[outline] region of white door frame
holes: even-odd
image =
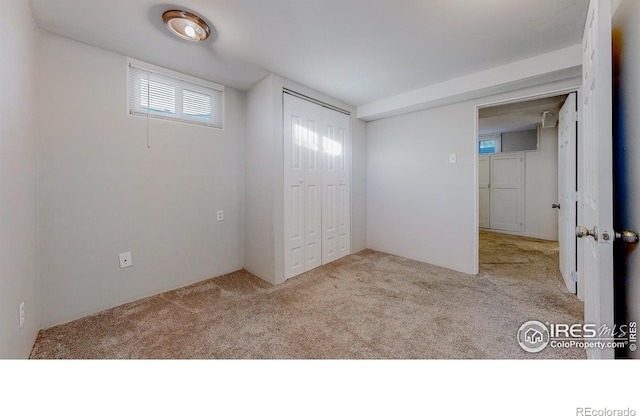
[[[473,142],[475,155],[474,160],[474,184],[475,194],[474,199],[475,209],[474,228],[475,226],[474,241],[474,269],[473,274],[479,274],[479,188],[478,155],[479,119],[479,113],[480,109],[499,105],[508,104],[552,97],[576,92],[579,98],[581,95],[581,86],[575,86],[562,89],[551,90],[539,93],[512,98],[505,99],[476,104],[475,109],[474,131],[475,133]],[[578,141],[582,132],[579,131]]]

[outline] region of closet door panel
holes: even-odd
[[[338,242],[338,259],[350,254],[350,205],[351,201],[350,196],[350,171],[348,162],[350,158],[348,153],[350,150],[349,132],[350,120],[347,115],[335,112],[338,126],[339,124],[337,139],[338,137],[338,153],[334,156],[338,159],[337,168],[338,194],[337,208]]]
[[[284,94],[284,101],[284,197],[285,279],[290,278],[320,265],[321,261],[321,170],[321,163],[318,146],[322,113],[320,107],[306,101]]]
[[[478,179],[479,185],[479,227],[489,229],[490,225],[490,157],[486,155],[480,155],[478,158],[479,175]]]
[[[304,186],[303,156],[305,155],[303,143],[306,139],[303,128],[303,120],[299,113],[291,109],[285,113],[284,132],[285,141],[284,145],[285,193],[284,210],[285,258],[285,277],[289,278],[304,271]]]
[[[323,145],[322,149],[323,169],[322,175],[323,195],[322,215],[323,231],[322,264],[326,264],[350,253],[350,190],[349,185],[350,177],[349,173],[350,125],[349,116],[323,107]]]
[[[314,109],[317,114],[309,115],[310,118],[307,123],[307,141],[304,182],[306,199],[305,204],[305,272],[321,265],[321,258],[322,254],[321,249],[322,240],[321,217],[321,205],[322,201],[321,190],[321,162],[319,141],[320,133],[321,112],[315,107]]]
[[[322,195],[323,199],[322,208],[322,264],[326,264],[338,259],[337,240],[337,217],[336,219],[338,197],[337,192],[337,183],[335,157],[334,156],[336,140],[336,127],[334,121],[323,112],[322,164],[322,187],[323,191]]]
[[[523,153],[505,153],[490,156],[491,170],[491,184],[490,193],[491,197],[490,206],[490,225],[492,229],[510,231],[523,232],[524,230],[524,155]]]

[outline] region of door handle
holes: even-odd
[[[615,239],[620,240],[625,243],[633,244],[637,243],[639,239],[637,233],[629,230],[625,230],[621,232],[614,232]],[[593,237],[595,241],[598,241],[598,229],[594,226],[593,230],[590,230],[582,226],[578,226],[575,230],[576,237],[581,238],[585,238],[589,236]],[[611,235],[607,232],[603,232],[603,240],[607,241],[611,239]]]
[[[575,230],[575,233],[576,237],[581,238],[585,238],[589,236],[593,237],[595,241],[598,241],[598,236],[597,227],[595,226],[594,225],[593,230],[590,230],[585,227],[581,226],[577,226]]]
[[[558,202],[558,204],[552,204],[552,209],[557,209],[555,208],[560,209],[561,207],[561,206]]]
[[[632,244],[638,242],[638,235],[635,231],[625,230],[621,232],[615,232],[615,238],[623,241],[623,242]]]

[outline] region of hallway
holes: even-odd
[[[506,291],[513,300],[517,301],[524,310],[529,312],[529,319],[545,322],[567,323],[569,324],[582,322],[584,314],[583,303],[574,295],[568,292],[559,271],[558,258],[558,243],[554,242],[492,232],[481,230],[479,257],[480,275],[485,276],[494,284]]]

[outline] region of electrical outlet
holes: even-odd
[[[21,329],[24,325],[26,318],[26,311],[25,302],[22,302],[19,306],[19,326]]]
[[[133,266],[132,265],[132,256],[131,252],[125,252],[127,253],[123,253],[119,254],[119,261],[120,267],[121,269],[129,267]]]
[[[217,219],[218,223],[219,221],[223,221],[224,219],[224,215],[223,210],[219,210],[218,212],[217,210]]]
[[[451,153],[450,155],[449,153],[449,162],[450,164],[454,164],[457,163],[457,155],[455,153]]]

